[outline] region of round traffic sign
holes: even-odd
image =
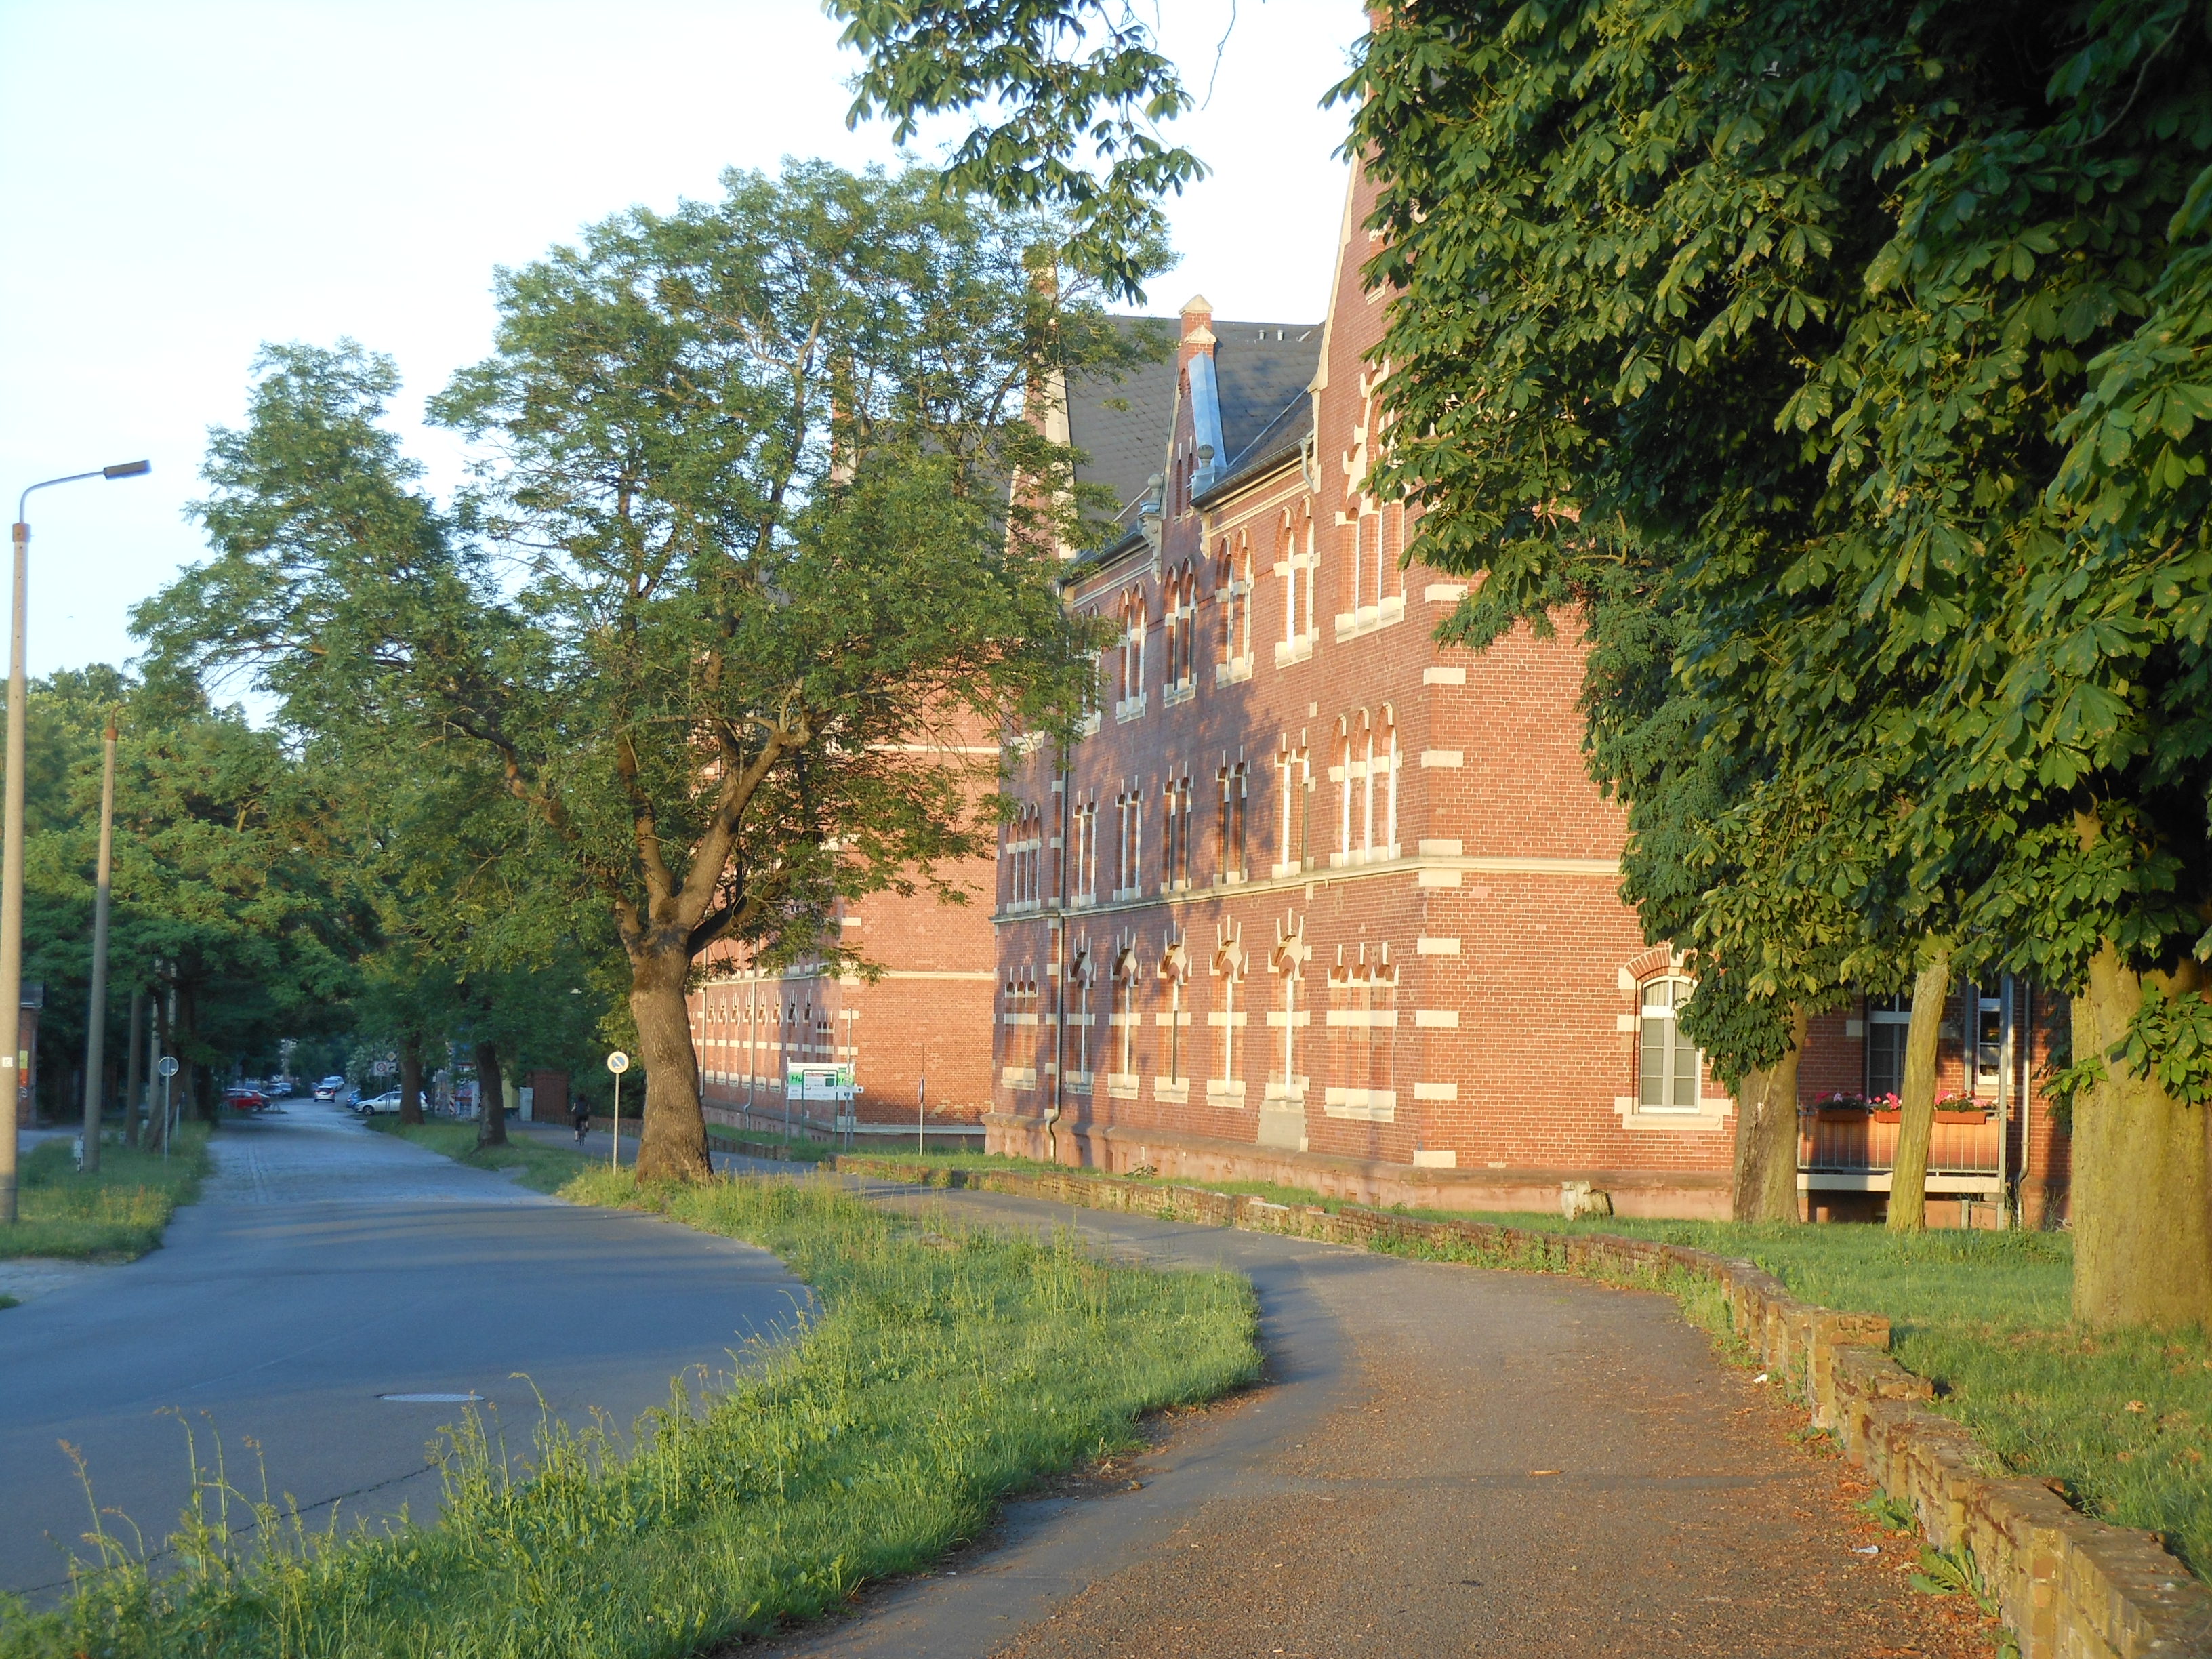
[[[164,1055],[159,1060],[156,1068],[158,1074],[165,1079],[174,1076],[179,1069],[179,1063],[174,1056]]]
[[[629,1056],[623,1051],[614,1051],[608,1055],[606,1061],[607,1070],[618,1075],[627,1071],[630,1063]]]

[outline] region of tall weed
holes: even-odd
[[[1165,1272],[1099,1261],[1068,1235],[1038,1239],[877,1211],[823,1179],[640,1186],[629,1170],[593,1170],[564,1189],[578,1202],[635,1206],[773,1249],[812,1290],[796,1340],[751,1355],[754,1364],[719,1392],[683,1377],[626,1443],[602,1419],[575,1427],[543,1411],[520,1472],[473,1410],[448,1432],[441,1462],[446,1506],[434,1525],[307,1529],[277,1501],[240,1499],[217,1468],[173,1540],[185,1567],[162,1577],[112,1539],[83,1569],[70,1601],[50,1613],[15,1611],[0,1627],[0,1659],[55,1659],[82,1652],[129,1659],[537,1659],[543,1655],[674,1656],[834,1609],[866,1580],[915,1570],[986,1525],[998,1501],[1047,1474],[1130,1444],[1141,1413],[1217,1395],[1256,1374],[1255,1310],[1249,1286],[1235,1274]],[[230,1532],[234,1504],[255,1523],[250,1548]]]

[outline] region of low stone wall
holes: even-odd
[[[1923,1407],[1932,1388],[1888,1358],[1889,1322],[1877,1316],[1838,1312],[1801,1301],[1755,1265],[1684,1247],[1602,1235],[1550,1233],[1473,1220],[1429,1220],[1364,1209],[1289,1206],[1198,1188],[1157,1185],[1077,1174],[931,1169],[848,1155],[836,1160],[840,1172],[938,1187],[963,1187],[1176,1220],[1206,1223],[1498,1267],[1571,1273],[1613,1284],[1662,1287],[1673,1273],[1702,1277],[1722,1289],[1736,1334],[1877,1486],[1910,1509],[1930,1544],[1969,1557],[2019,1641],[2023,1659],[2172,1659],[2212,1653],[2212,1594],[2149,1536],[2084,1517],[2037,1480],[1995,1474],[1997,1461],[1962,1425]]]

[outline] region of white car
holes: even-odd
[[[313,1091],[313,1098],[319,1101],[338,1101],[348,1091],[347,1080],[344,1077],[333,1075],[324,1079],[317,1084]]]
[[[395,1089],[374,1097],[360,1099],[354,1103],[353,1109],[365,1117],[396,1114],[400,1110],[401,1092]]]

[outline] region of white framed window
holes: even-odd
[[[2003,1000],[1996,986],[1972,986],[1967,992],[1972,1036],[1970,1093],[1976,1101],[2000,1098],[2004,1069],[2004,1021]]]
[[[1279,877],[1296,873],[1303,867],[1308,799],[1310,785],[1310,767],[1307,750],[1303,745],[1292,747],[1286,735],[1280,740],[1275,763],[1278,783],[1277,856],[1273,874]]]
[[[1296,1103],[1304,1102],[1307,1079],[1298,1073],[1298,1030],[1304,1021],[1298,1003],[1304,963],[1310,953],[1304,938],[1304,918],[1289,918],[1277,927],[1277,944],[1271,955],[1269,965],[1280,981],[1280,1042],[1276,1050],[1278,1066],[1269,1081],[1267,1096],[1272,1102]]]
[[[1115,1071],[1123,1077],[1133,1079],[1136,1070],[1136,1035],[1139,969],[1138,951],[1133,942],[1121,951],[1114,966],[1114,1010]]]
[[[1645,1112],[1697,1112],[1699,1109],[1700,1054],[1678,1029],[1676,1011],[1688,1000],[1694,986],[1686,978],[1666,976],[1645,981],[1641,988],[1638,1042],[1638,1110]]]
[[[1867,1000],[1866,1030],[1866,1092],[1869,1099],[1878,1100],[1901,1095],[1905,1053],[1911,1016],[1912,995],[1909,990],[1892,995],[1870,995]]]
[[[1210,1082],[1208,1095],[1234,1103],[1243,1100],[1243,1085],[1239,1079],[1240,1035],[1246,1015],[1237,1007],[1239,987],[1244,980],[1248,962],[1237,924],[1229,921],[1221,922],[1210,963],[1211,974],[1219,983],[1218,1007],[1210,1018],[1221,1031],[1218,1076]]]
[[[1242,883],[1248,874],[1245,837],[1248,771],[1243,761],[1221,766],[1217,775],[1220,791],[1220,809],[1217,824],[1218,880],[1225,883]]]
[[[1169,944],[1158,964],[1158,976],[1167,990],[1167,1038],[1164,1046],[1166,1066],[1165,1080],[1172,1085],[1183,1082],[1181,1030],[1185,1021],[1184,993],[1189,973],[1188,953],[1182,940]]]

